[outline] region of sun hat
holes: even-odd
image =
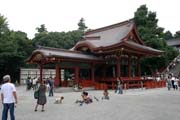
[[[7,75],[3,76],[3,81],[6,82],[10,80],[10,78],[11,80],[10,75]]]

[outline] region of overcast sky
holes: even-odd
[[[77,24],[82,16],[85,20],[87,27],[93,29],[109,25],[130,19],[134,16],[134,13],[140,5],[146,4],[150,11],[156,12],[159,21],[158,23],[160,27],[164,27],[166,31],[169,30],[174,34],[176,31],[180,30],[180,0],[0,0],[0,14],[6,17],[9,24],[10,29],[16,30],[20,30],[27,33],[29,38],[33,38],[36,32],[35,28],[39,26],[44,23],[48,31],[69,31],[74,30],[78,28]]]

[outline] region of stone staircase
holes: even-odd
[[[171,73],[175,76],[179,76],[180,74],[180,54],[175,58],[174,59],[170,64],[169,64],[165,70],[166,71],[161,72],[164,74],[168,74]]]

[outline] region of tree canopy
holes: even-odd
[[[33,41],[29,40],[26,33],[19,31],[15,31],[9,30],[8,25],[6,18],[3,17],[5,16],[0,15],[0,54],[0,76],[2,79],[2,76],[6,74],[10,74],[12,78],[13,83],[14,82],[17,80],[19,80],[19,71],[20,67],[27,66],[24,61],[31,53],[33,49],[32,42]]]
[[[78,23],[78,29],[76,30],[71,31],[67,32],[48,32],[47,29],[44,24],[39,27],[36,28],[36,29],[38,33],[35,34],[35,36],[32,41],[33,41],[33,45],[36,46],[40,45],[41,46],[45,46],[58,48],[69,49],[73,47],[79,40],[81,40],[85,29],[87,28],[84,21],[86,21],[82,17]]]
[[[81,18],[78,24],[78,28],[79,26],[78,30],[84,31],[88,28],[85,24],[85,22],[84,18]]]
[[[158,20],[156,17],[156,13],[154,12],[148,11],[148,7],[147,9],[146,5],[141,5],[137,10],[134,15],[134,19],[137,26],[137,29],[140,36],[143,40],[147,46],[149,46],[153,48],[161,50],[165,52],[161,57],[156,57],[146,58],[142,60],[142,72],[144,73],[153,74],[152,71],[155,71],[161,69],[167,65],[172,59],[178,55],[178,52],[174,49],[171,47],[167,46],[166,41],[164,40],[172,38],[172,34],[169,32],[164,33],[164,28],[158,26]],[[160,61],[158,64],[155,62]]]

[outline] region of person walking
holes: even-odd
[[[38,79],[35,77],[32,82],[32,86],[33,90],[36,90],[37,88],[37,83]]]
[[[10,110],[10,114],[11,120],[15,120],[14,109],[16,103],[17,105],[17,98],[16,89],[14,85],[15,84],[10,83],[11,81],[10,75],[5,75],[3,78],[4,83],[1,88],[1,98],[3,106],[2,116],[2,120],[7,120],[8,116],[8,110]]]
[[[49,83],[49,88],[50,86],[49,91],[49,96],[54,96],[54,81],[50,76]]]
[[[175,84],[174,86],[175,78],[176,77],[172,76],[171,81],[172,86],[175,91]]]
[[[118,91],[119,94],[123,94],[122,83],[122,81],[120,77],[117,77],[117,84],[115,92],[116,94]]]
[[[38,105],[42,105],[42,107],[41,111],[44,112],[44,107],[47,101],[46,96],[46,84],[45,86],[44,81],[42,81],[38,89],[38,94],[37,103],[35,107],[35,110],[34,110],[36,113],[38,106]]]
[[[168,90],[170,90],[172,85],[171,80],[171,75],[169,75],[167,79],[167,86]]]

